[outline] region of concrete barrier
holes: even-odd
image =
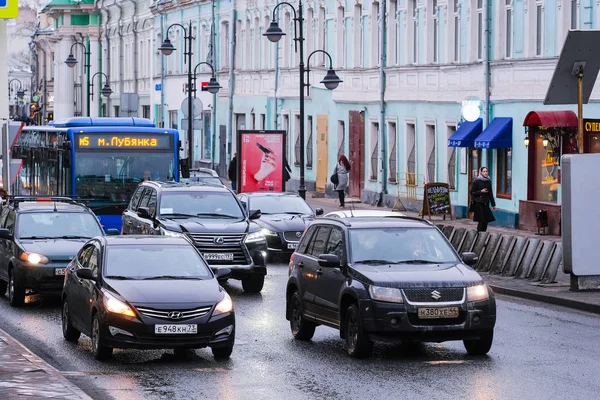
[[[507,276],[514,276],[520,261],[521,261],[525,252],[526,246],[528,242],[528,238],[522,237],[515,237],[513,247],[508,256],[506,263],[502,272],[502,275]]]

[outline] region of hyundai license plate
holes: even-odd
[[[60,276],[64,276],[66,271],[66,268],[55,268],[55,275]]]
[[[298,245],[297,243],[288,243],[287,246],[288,249],[296,249]]]
[[[210,261],[231,261],[235,258],[233,253],[204,253],[204,256],[205,260]]]
[[[155,325],[155,334],[197,334],[197,324],[161,324],[159,325]]]
[[[418,318],[423,319],[450,318],[459,318],[459,307],[447,307],[445,308],[418,308]]]

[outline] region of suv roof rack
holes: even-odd
[[[73,199],[73,198],[61,196],[9,196],[7,203],[14,205],[15,209],[19,207],[19,203],[24,202],[33,202],[54,203],[54,208],[56,209],[56,202],[70,204],[82,206],[87,208],[86,205]]]

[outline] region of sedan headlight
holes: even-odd
[[[170,237],[182,237],[185,235],[183,233],[168,230],[161,227],[160,226],[160,231],[162,235]]]
[[[213,316],[219,315],[231,312],[233,309],[233,304],[231,299],[227,292],[223,292],[224,294],[224,298],[217,304],[213,313]]]
[[[266,240],[265,236],[262,231],[252,233],[248,234],[245,240],[246,243],[251,243],[267,241]]]
[[[49,263],[49,259],[45,256],[40,254],[23,252],[20,256],[20,259],[34,265],[41,264],[45,264]]]
[[[383,287],[373,286],[369,286],[369,293],[372,299],[379,301],[397,303],[403,303],[403,299],[402,294],[400,289],[394,288]]]
[[[479,285],[473,286],[467,288],[467,300],[472,302],[473,301],[480,301],[488,299],[489,295],[487,287],[484,283]]]
[[[278,236],[278,234],[270,229],[264,228],[260,231],[266,236]]]
[[[136,317],[136,315],[132,308],[124,302],[118,299],[109,293],[104,291],[106,309],[110,312],[123,315],[132,317]]]

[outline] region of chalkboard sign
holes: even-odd
[[[445,221],[446,214],[450,215],[450,219],[452,219],[452,213],[449,184],[437,182],[425,184],[424,191],[424,199],[422,215],[428,214],[430,220],[432,215],[443,215]]]

